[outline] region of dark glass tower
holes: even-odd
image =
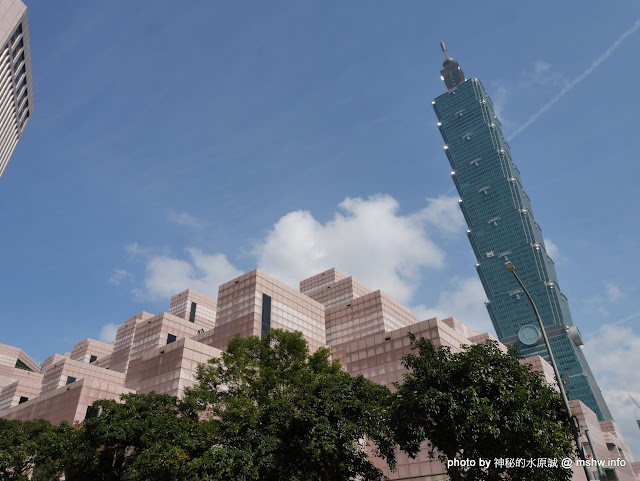
[[[449,56],[441,43],[445,58],[441,75],[448,90],[434,100],[433,106],[439,121],[438,126],[445,143],[444,149],[452,169],[451,175],[460,196],[459,203],[468,226],[467,233],[477,260],[476,267],[488,299],[486,305],[499,339],[506,344],[517,344],[525,357],[540,355],[549,360],[534,313],[526,297],[505,265],[507,259],[515,265],[519,276],[531,295],[541,315],[560,372],[567,383],[567,391],[570,398],[581,400],[598,415],[599,420],[611,419],[611,415],[582,351],[582,342],[578,329],[573,324],[567,300],[560,288],[552,259],[547,253],[541,229],[534,217],[529,198],[523,189],[519,171],[513,162],[509,145],[505,139],[491,100],[478,79],[466,79],[458,63]]]

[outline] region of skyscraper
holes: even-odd
[[[26,6],[19,0],[0,0],[0,176],[1,178],[10,158],[25,128],[33,108],[33,96],[29,33]]]
[[[460,197],[459,204],[468,226],[467,233],[477,260],[476,268],[488,299],[486,305],[498,337],[504,344],[517,344],[525,358],[538,354],[548,359],[548,355],[531,305],[513,277],[505,267],[505,261],[511,261],[538,308],[561,374],[566,382],[569,397],[583,402],[596,413],[600,421],[611,419],[611,415],[582,351],[582,341],[577,327],[573,324],[567,300],[560,287],[552,259],[547,253],[541,229],[534,217],[530,200],[523,189],[520,174],[512,159],[510,147],[505,138],[491,100],[479,79],[465,79],[462,69],[456,61],[448,56],[445,46],[441,44],[445,57],[441,76],[448,90],[434,100],[433,106],[438,118],[438,126],[445,143],[444,149],[451,166],[451,175]]]

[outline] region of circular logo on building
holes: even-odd
[[[531,346],[537,344],[541,338],[541,334],[538,328],[532,325],[525,325],[519,330],[518,337],[521,342],[526,345]]]

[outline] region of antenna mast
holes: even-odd
[[[441,48],[445,57],[445,59],[449,59],[450,58],[447,52],[445,44],[442,41],[440,42]]]

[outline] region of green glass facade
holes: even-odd
[[[543,340],[535,342],[535,329],[527,328],[518,336],[524,326],[538,326],[532,307],[511,273],[505,267],[505,262],[510,261],[515,265],[519,276],[532,297],[540,313],[559,369],[567,382],[567,392],[570,399],[579,399],[595,412],[600,420],[611,419],[611,415],[580,347],[581,341],[572,320],[567,300],[560,288],[553,261],[547,253],[541,229],[535,219],[530,200],[523,188],[519,172],[512,159],[510,147],[503,135],[502,128],[491,101],[480,81],[476,79],[465,79],[458,63],[447,57],[441,73],[449,90],[435,99],[433,106],[439,121],[438,126],[445,143],[444,149],[451,166],[451,175],[460,197],[459,204],[468,226],[467,234],[477,260],[476,268],[488,298],[487,307],[498,337],[504,344],[518,344],[524,357],[540,355],[549,360]],[[534,332],[533,345],[529,336]]]

